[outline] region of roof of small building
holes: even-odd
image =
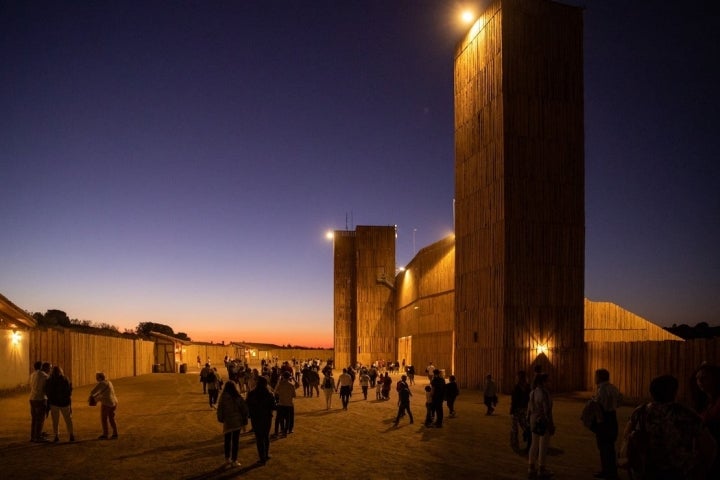
[[[21,309],[4,296],[5,295],[0,294],[0,327],[13,328],[33,328],[37,326],[37,322],[28,313]]]

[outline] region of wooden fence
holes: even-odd
[[[140,339],[109,336],[73,331],[69,329],[34,329],[29,331],[29,356],[31,364],[38,360],[60,366],[71,381],[75,387],[95,383],[95,373],[102,371],[110,378],[117,378],[151,373],[153,361],[153,342]]]
[[[672,341],[619,342],[590,342],[586,344],[586,355],[585,390],[594,391],[594,371],[601,368],[609,369],[612,383],[618,387],[626,399],[633,401],[649,398],[648,388],[652,379],[663,374],[670,374],[678,378],[680,385],[678,400],[685,402],[690,402],[690,387],[695,369],[704,361],[720,365],[720,338],[689,340],[684,342]]]
[[[37,360],[60,366],[71,381],[75,387],[95,383],[95,374],[101,370],[111,379],[152,373],[155,362],[155,341],[101,335],[74,331],[70,329],[37,329],[29,330],[29,342],[28,346],[30,366]],[[196,368],[197,356],[201,357],[203,365],[209,358],[214,366],[221,365],[225,355],[238,359],[245,348],[235,344],[228,345],[197,343],[184,343],[182,354],[179,359],[179,364],[186,363],[191,368]],[[250,361],[259,365],[262,358],[269,359],[276,357],[279,361],[304,360],[311,358],[319,358],[323,363],[334,356],[333,349],[295,349],[269,348],[257,350],[258,356]]]

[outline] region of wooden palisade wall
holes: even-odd
[[[671,374],[680,381],[679,401],[690,402],[690,385],[694,371],[702,362],[706,361],[717,365],[720,364],[720,338],[680,341],[672,341],[592,342],[586,343],[586,369],[584,377],[584,390],[595,390],[594,379],[594,371],[604,367],[611,373],[611,382],[617,386],[628,401],[636,401],[649,398],[648,390],[651,379],[663,374]]]
[[[422,374],[430,361],[439,369],[444,369],[447,375],[454,373],[453,357],[454,267],[455,258],[454,238],[451,236],[422,249],[396,278],[396,337],[409,339],[410,348],[405,353],[406,363],[414,365],[418,374]]]
[[[153,360],[153,342],[140,339],[109,336],[79,332],[68,329],[36,329],[30,331],[29,355],[32,363],[36,360],[45,361],[60,366],[76,387],[94,383],[96,372],[103,371],[109,379],[151,373]]]

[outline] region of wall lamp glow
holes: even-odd
[[[547,355],[548,351],[548,347],[547,344],[542,344],[538,343],[535,347],[536,355],[538,356],[543,355]]]
[[[331,240],[334,238],[334,233],[332,231],[328,231],[326,234],[326,239]]]
[[[471,11],[470,10],[466,10],[461,13],[460,18],[463,23],[468,24],[472,23],[475,19],[476,18],[475,14]]]
[[[18,332],[15,330],[13,330],[11,337],[11,342],[14,346],[15,345],[19,344],[22,337],[20,332]]]

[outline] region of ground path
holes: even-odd
[[[416,423],[410,426],[405,418],[396,429],[392,424],[397,408],[394,384],[400,376],[395,375],[391,401],[377,401],[373,392],[364,400],[357,386],[347,412],[343,411],[337,394],[333,400],[333,409],[326,411],[324,397],[302,398],[302,388],[296,401],[295,433],[271,443],[271,460],[264,466],[256,465],[257,456],[253,434],[241,435],[240,468],[222,469],[223,457],[221,427],[202,392],[196,371],[186,374],[153,374],[112,380],[119,398],[117,420],[120,436],[118,440],[97,441],[100,431],[98,407],[89,407],[85,401],[92,386],[78,387],[73,394],[76,443],[67,443],[62,417],[60,421],[61,443],[37,444],[29,442],[29,406],[26,394],[0,398],[0,466],[3,478],[11,480],[36,479],[154,479],[213,480],[237,478],[282,480],[329,479],[519,479],[526,478],[526,458],[513,453],[509,447],[509,398],[501,395],[496,416],[486,417],[481,392],[464,389],[456,402],[457,418],[447,419],[443,429],[424,428],[424,376],[414,385],[411,404]],[[553,438],[549,465],[558,479],[590,479],[598,466],[598,456],[593,435],[581,426],[579,418],[584,402],[576,396],[555,397],[555,415],[557,434]],[[629,417],[631,407],[623,407],[618,415],[622,423]],[[52,432],[49,418],[43,430]]]

